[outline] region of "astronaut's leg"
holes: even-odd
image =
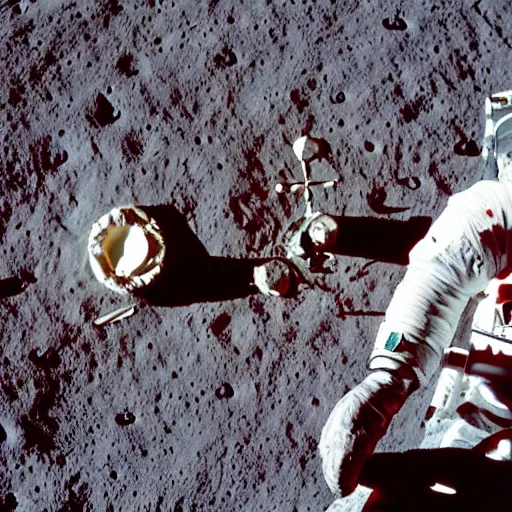
[[[492,387],[490,382],[477,376],[470,375],[466,376],[467,386],[462,403],[457,410],[458,416],[441,441],[441,447],[455,447],[472,448],[489,436],[498,432],[503,429],[512,427],[512,411],[508,400],[501,400]]]
[[[469,422],[462,418],[457,418],[452,424],[443,437],[440,446],[442,448],[449,447],[453,447],[471,449],[494,432],[471,425]]]

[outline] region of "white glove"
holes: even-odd
[[[396,375],[384,370],[379,370],[368,375],[363,381],[344,396],[333,409],[322,431],[319,448],[325,480],[333,493],[346,496],[352,493],[357,485],[361,469],[374,450],[378,442],[386,432],[392,418],[402,406],[409,395],[417,386],[416,382]]]

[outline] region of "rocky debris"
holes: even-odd
[[[116,122],[121,117],[121,112],[115,113],[115,109],[108,99],[101,93],[96,96],[95,105],[93,113],[86,116],[90,124],[98,128],[103,128]]]
[[[254,283],[262,294],[266,295],[281,296],[289,295],[294,279],[294,274],[289,264],[281,260],[274,259],[254,268]]]
[[[325,251],[333,248],[336,243],[338,236],[338,225],[334,218],[326,214],[322,214],[313,219],[309,226],[307,231],[315,250],[321,251]]]

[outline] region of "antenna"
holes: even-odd
[[[275,189],[277,193],[302,193],[306,204],[305,218],[311,217],[313,212],[312,207],[312,188],[336,188],[338,183],[338,179],[326,181],[312,181],[310,177],[310,163],[315,160],[322,158],[322,139],[317,139],[307,136],[303,136],[295,141],[293,145],[293,150],[300,162],[304,180],[297,182],[281,182],[276,184]]]

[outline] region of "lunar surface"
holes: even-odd
[[[481,151],[485,96],[512,88],[512,6],[503,0],[467,2],[282,0],[122,1],[0,0],[0,111],[2,145],[0,155],[0,510],[13,511],[283,511],[362,510],[366,495],[363,489],[336,503],[323,479],[317,445],[324,422],[340,397],[362,379],[379,324],[407,263],[407,253],[454,194],[483,178]],[[263,295],[253,284],[253,270],[268,257],[281,256],[282,235],[305,214],[302,194],[276,191],[276,184],[300,182],[303,174],[292,143],[306,134],[318,140],[324,157],[310,163],[312,181],[338,180],[337,188],[312,188],[313,210],[327,213],[339,222],[332,272],[317,272],[315,282],[292,296]],[[129,204],[140,206],[161,227],[167,250],[159,282],[136,297],[118,295],[96,280],[89,264],[87,242],[92,224],[113,208]],[[433,390],[433,384],[410,399],[377,449],[397,452],[418,446],[423,437],[423,421]],[[136,302],[136,314],[98,328],[97,318]],[[141,262],[126,261],[125,273]]]

